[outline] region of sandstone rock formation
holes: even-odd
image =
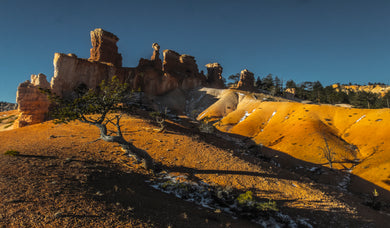
[[[92,48],[90,51],[90,56],[89,60],[94,61],[102,62],[111,63],[115,66],[120,67],[122,66],[122,56],[118,52],[118,48],[116,44],[119,39],[118,37],[111,33],[103,30],[100,28],[98,28],[90,32],[91,38]]]
[[[158,43],[153,43],[152,46],[153,50],[154,48],[153,54],[151,58],[151,61],[155,62],[154,63],[155,68],[158,69],[162,70],[162,62],[160,58],[160,54],[159,49],[160,51],[160,45],[159,47]]]
[[[222,66],[218,63],[210,63],[205,65],[207,69],[208,73],[207,74],[207,82],[209,87],[218,88],[220,89],[225,87],[222,76],[222,72],[223,70]]]
[[[108,80],[116,75],[122,83],[125,82],[131,86],[131,89],[143,91],[146,95],[151,96],[161,95],[176,89],[190,89],[206,85],[206,77],[199,71],[194,57],[189,55],[182,55],[171,50],[166,50],[162,53],[164,57],[163,64],[160,58],[160,47],[157,43],[153,43],[153,54],[150,60],[141,58],[137,67],[132,68],[122,67],[122,58],[118,51],[116,43],[119,39],[113,34],[100,29],[95,29],[91,34],[91,42],[92,44],[91,55],[89,59],[83,59],[79,58],[74,54],[67,54],[55,53],[53,62],[54,68],[54,74],[49,85],[44,75],[32,76],[31,81],[24,82],[18,88],[18,103],[22,112],[21,116],[19,119],[18,126],[23,126],[44,121],[49,105],[45,96],[39,93],[38,87],[49,88],[56,94],[61,97],[65,97],[72,96],[76,87],[82,85],[88,88],[95,88],[104,80]],[[224,86],[221,75],[223,69],[218,65],[216,75],[212,75],[217,79],[211,81],[220,88]]]
[[[237,85],[237,89],[249,91],[253,91],[255,90],[254,83],[254,74],[246,69],[245,69],[241,71],[240,76],[240,80]]]
[[[53,92],[60,96],[67,96],[71,94],[75,88],[82,84],[83,84],[88,88],[96,88],[100,84],[102,80],[107,80],[111,78],[115,75],[123,82],[128,78],[130,78],[134,70],[133,68],[118,68],[110,64],[103,63],[99,62],[92,62],[85,59],[81,59],[69,54],[68,55],[59,53],[55,53],[53,62],[54,68],[54,75],[51,81],[51,87]]]
[[[39,91],[39,88],[47,89],[51,87],[46,78],[45,74],[39,74],[37,75],[31,75],[31,81],[28,80],[20,84],[17,91],[17,98],[16,98],[18,105],[19,116],[17,121],[15,121],[15,127],[21,127],[33,124],[40,123],[46,120],[48,109],[50,105],[50,102],[46,96]]]
[[[163,65],[164,77],[176,84],[183,89],[188,89],[198,87],[202,85],[205,80],[205,76],[199,73],[198,67],[195,60],[193,56],[183,54],[183,55],[171,50],[164,50],[163,53],[164,58]]]

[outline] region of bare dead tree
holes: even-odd
[[[323,137],[325,144],[325,146],[319,148],[322,152],[322,156],[327,160],[330,167],[331,169],[333,165],[334,157],[335,153],[333,149],[331,148],[330,147],[327,140],[325,136]]]
[[[66,99],[58,97],[49,90],[40,90],[47,95],[55,105],[51,112],[51,116],[55,119],[55,123],[66,123],[77,120],[97,127],[100,131],[100,138],[97,140],[103,140],[107,142],[113,142],[119,144],[129,155],[133,156],[139,161],[144,160],[145,168],[150,169],[154,169],[154,159],[145,151],[136,147],[130,142],[124,139],[122,132],[120,122],[123,112],[129,109],[127,102],[130,94],[127,84],[121,84],[117,78],[113,76],[112,80],[107,82],[103,81],[97,89],[77,91],[76,95],[78,96]],[[110,128],[107,126],[113,126]],[[115,130],[109,130],[113,128]]]
[[[150,116],[154,118],[157,124],[158,123],[160,126],[160,128],[158,130],[159,133],[161,133],[165,132],[166,128],[166,122],[167,111],[167,107],[165,107],[164,112],[160,111],[158,111],[150,113]]]

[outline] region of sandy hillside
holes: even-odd
[[[5,131],[14,129],[13,128],[13,124],[16,119],[17,119],[18,115],[19,114],[17,110],[11,110],[13,111],[0,112],[0,131]]]
[[[97,138],[97,131],[89,126],[77,122],[66,125],[55,125],[49,122],[23,128],[0,132],[0,216],[0,224],[6,227],[21,226],[72,227],[78,226],[103,227],[111,226],[122,227],[253,227],[259,226],[244,218],[235,219],[218,209],[202,207],[167,194],[152,187],[153,175],[143,169],[140,164],[136,164],[117,147],[105,142],[88,143]],[[136,146],[150,153],[156,161],[161,163],[165,173],[175,176],[180,176],[184,181],[208,184],[212,186],[244,192],[250,190],[262,202],[275,201],[279,211],[271,214],[278,221],[284,220],[286,225],[292,221],[304,228],[310,224],[314,227],[384,227],[390,222],[388,207],[384,203],[381,213],[364,205],[367,198],[351,194],[336,185],[323,184],[312,180],[313,172],[295,173],[279,167],[278,160],[272,156],[258,156],[258,152],[247,150],[233,142],[242,138],[223,137],[199,132],[196,126],[186,118],[169,121],[166,133],[156,133],[153,121],[131,116],[123,118],[123,128],[127,139],[132,140]],[[345,177],[343,173],[325,169],[320,176],[329,175],[341,181]],[[8,156],[3,153],[8,150],[20,151],[20,156]],[[290,161],[296,165],[305,166],[297,161]],[[146,112],[140,116],[149,116]]]
[[[220,120],[215,125],[219,130],[248,137],[257,143],[288,154],[298,159],[317,164],[326,164],[327,160],[323,157],[321,148],[328,144],[335,154],[334,159],[338,161],[349,161],[341,163],[333,163],[334,167],[341,169],[352,168],[352,173],[390,191],[390,113],[389,109],[372,110],[337,107],[329,105],[315,105],[292,102],[273,102],[256,99],[253,95],[232,92],[227,96],[223,97],[199,115],[199,119],[206,117]],[[230,110],[225,107],[236,106],[236,109]]]

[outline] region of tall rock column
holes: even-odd
[[[91,38],[92,48],[90,51],[90,56],[89,60],[110,63],[118,67],[122,67],[122,56],[118,52],[118,48],[116,44],[119,39],[117,36],[100,28],[98,28],[90,32]]]
[[[225,88],[224,81],[223,83],[222,73],[223,69],[221,65],[218,63],[210,63],[205,65],[207,69],[208,73],[207,74],[207,82],[209,87],[218,88]]]
[[[153,43],[152,46],[153,50],[154,48],[153,54],[151,58],[151,61],[153,61],[154,65],[155,68],[161,70],[162,70],[162,62],[160,58],[160,54],[159,49],[160,51],[160,45],[159,47],[158,43]]]
[[[254,84],[255,80],[254,79],[254,74],[246,69],[245,69],[241,71],[240,76],[240,80],[237,85],[237,89],[249,91],[253,91],[255,89]]]
[[[19,118],[15,123],[15,127],[22,127],[33,124],[40,123],[46,120],[46,116],[50,105],[50,101],[48,99],[46,95],[42,94],[39,90],[39,88],[47,89],[50,88],[50,85],[46,78],[45,74],[39,74],[37,75],[31,75],[31,81],[27,80],[19,85],[17,91],[17,97],[16,99],[18,104]]]

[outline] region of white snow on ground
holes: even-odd
[[[268,124],[273,117],[276,113],[276,109],[272,114],[268,120],[266,124]]]
[[[339,182],[338,187],[343,191],[348,191],[348,187],[351,181],[351,176],[350,178],[351,174],[350,173],[346,173],[343,179]]]
[[[248,117],[250,116],[248,115],[250,115],[257,109],[253,109],[252,112],[248,113],[246,110],[244,116],[242,117],[238,123],[242,122],[243,121]]]
[[[242,207],[236,202],[230,205],[223,204],[223,206],[214,200],[217,196],[221,201],[223,197],[221,190],[221,197],[215,194],[215,189],[211,186],[201,181],[199,182],[182,182],[178,181],[179,177],[186,179],[186,176],[172,176],[166,173],[153,180],[146,181],[152,187],[163,192],[174,195],[179,198],[202,206],[206,208],[214,210],[218,209],[230,215],[235,219],[239,216],[239,212],[242,211]],[[292,227],[292,228],[300,227],[313,227],[306,221],[310,220],[306,218],[300,218],[295,221],[288,215],[279,212],[271,213],[271,211],[268,217],[256,216],[251,221],[256,223],[264,227]],[[230,193],[224,191],[225,195]]]
[[[200,119],[207,113],[205,112],[198,118]]]
[[[361,116],[355,123],[357,123],[361,120],[367,116],[365,115]]]

